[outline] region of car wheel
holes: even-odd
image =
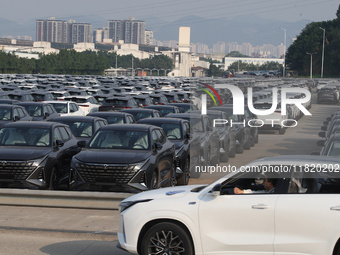
[[[177,181],[177,184],[180,185],[187,185],[189,183],[190,173],[190,162],[189,158],[187,158],[184,164],[184,166],[182,170],[183,172]]]
[[[149,189],[157,189],[159,184],[158,179],[158,174],[156,169],[155,171],[153,171],[149,184]]]
[[[53,167],[51,171],[51,173],[48,186],[48,190],[54,190],[56,188],[57,182],[57,172],[56,167]]]
[[[141,245],[141,254],[144,255],[168,254],[185,255],[193,255],[193,247],[192,242],[187,232],[177,225],[173,223],[158,223],[150,228],[145,234],[142,240]]]

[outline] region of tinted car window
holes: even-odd
[[[44,128],[36,128],[22,127],[18,128],[14,127],[7,128],[5,127],[0,130],[0,146],[29,146],[46,147],[50,146],[51,142],[51,138],[50,129]]]
[[[149,133],[145,131],[118,130],[99,130],[89,144],[89,148],[101,148],[105,149],[106,148],[118,149],[141,150],[145,150],[149,149]]]
[[[67,131],[65,127],[58,127],[59,130],[61,134],[62,140],[65,142],[71,139],[70,135]]]

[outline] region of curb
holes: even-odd
[[[0,205],[23,206],[50,207],[66,208],[87,209],[117,210],[121,201],[134,194],[126,193],[118,193],[96,192],[85,192],[63,191],[32,190],[20,189],[0,189]]]

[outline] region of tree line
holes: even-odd
[[[312,57],[312,65],[313,73],[317,77],[321,77],[322,61],[324,64],[323,72],[325,77],[339,77],[340,73],[339,67],[340,63],[340,4],[336,14],[336,18],[332,20],[319,22],[314,22],[307,24],[298,37],[287,50],[286,60],[287,68],[296,71],[301,75],[309,76],[310,72],[310,63]],[[321,59],[324,51],[324,61]],[[325,38],[324,35],[324,30],[325,32]]]
[[[75,50],[61,49],[57,55],[56,53],[45,55],[41,54],[39,59],[33,59],[21,58],[11,53],[6,53],[0,50],[0,73],[4,73],[47,74],[59,74],[82,75],[100,75],[104,74],[104,70],[115,66],[123,68],[140,68],[144,69],[147,68],[151,69],[155,68],[160,69],[173,69],[173,62],[170,57],[163,55],[156,55],[147,59],[141,59],[135,58],[132,54],[120,56],[110,52],[104,51],[100,51],[96,52],[92,51],[76,52]]]

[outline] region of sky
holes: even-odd
[[[245,17],[251,15],[256,15],[263,18],[280,20],[285,21],[296,21],[304,19],[315,21],[331,20],[335,18],[335,14],[339,5],[339,0],[170,0],[127,0],[123,1],[111,0],[57,0],[59,1],[51,0],[5,0],[1,2],[0,17],[18,23],[23,23],[37,19],[45,19],[49,17],[54,17],[61,20],[71,17],[78,22],[85,22],[87,16],[93,17],[91,21],[93,23],[97,21],[103,23],[101,18],[110,19],[126,19],[129,17],[134,17],[139,20],[143,20],[149,17],[153,17],[167,21],[173,21],[189,15],[194,15],[211,19],[232,19]],[[99,27],[107,24],[93,24],[93,27]]]

